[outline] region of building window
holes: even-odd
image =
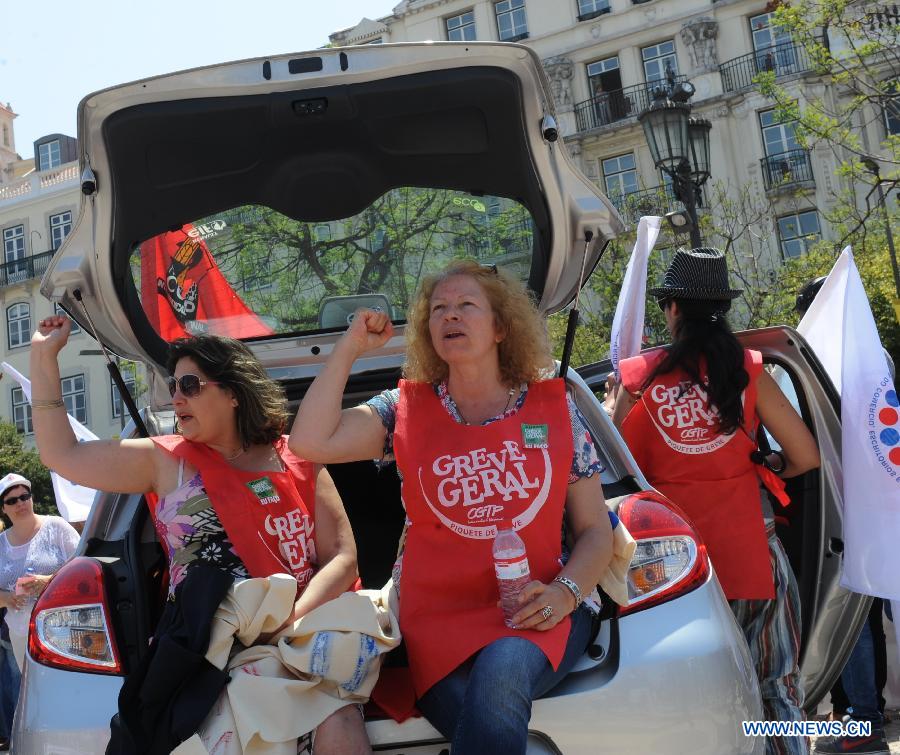
[[[602,160],[601,164],[607,194],[611,197],[622,197],[638,190],[638,182],[633,152],[627,154]]]
[[[818,214],[814,210],[784,216],[778,219],[778,229],[781,248],[784,259],[800,257],[805,253],[817,242],[821,239],[821,235]]]
[[[24,279],[24,275],[26,271],[24,225],[17,225],[3,230],[4,258],[7,283],[14,283]]]
[[[445,19],[447,36],[447,39],[451,41],[472,41],[476,40],[476,31],[475,20],[473,11],[468,11],[459,15],[451,17]]]
[[[5,147],[9,147],[10,142],[9,141],[9,128],[7,124],[3,124],[2,128],[2,132],[3,144]]]
[[[524,0],[504,0],[495,3],[495,11],[500,41],[514,42],[528,37],[524,4]]]
[[[759,112],[759,118],[763,139],[765,153],[767,157],[783,154],[801,148],[796,138],[796,121],[781,122],[777,120],[776,111],[773,109]]]
[[[900,80],[895,80],[889,83],[883,111],[886,131],[887,135],[900,135]]]
[[[125,410],[121,395],[117,386],[114,381],[110,378],[111,395],[112,403],[112,414],[113,418],[120,418]],[[121,372],[126,387],[132,397],[135,398],[135,389],[136,383],[133,369],[129,368],[124,368]]]
[[[578,21],[583,21],[591,19],[611,11],[609,0],[578,0]]]
[[[9,306],[6,310],[8,334],[8,347],[13,348],[26,345],[30,343],[31,330],[30,313],[30,308],[29,304],[23,302]]]
[[[70,232],[72,227],[72,211],[68,211],[50,216],[50,224],[52,251],[58,250]]]
[[[82,423],[87,423],[86,399],[84,375],[81,374],[61,379],[61,383],[62,399],[66,407],[67,413]]]
[[[791,35],[786,29],[773,25],[774,13],[770,12],[754,16],[749,19],[754,52],[761,52],[778,45],[791,42]]]
[[[320,224],[315,227],[314,235],[317,242],[327,242],[332,240],[332,232],[330,224]]]
[[[587,73],[591,95],[595,97],[613,91],[622,90],[622,82],[619,67],[619,60],[616,55],[608,58],[591,63],[587,65]]]
[[[21,387],[14,387],[11,392],[12,402],[12,416],[13,422],[18,432],[24,434],[33,434],[32,413],[31,406],[27,400]]]
[[[678,65],[675,50],[675,44],[672,39],[646,48],[641,49],[646,83],[651,83],[665,79],[671,70],[672,75],[678,75]]]
[[[58,167],[61,163],[61,153],[59,139],[54,141],[43,143],[38,146],[38,153],[39,161],[38,170],[42,171]]]
[[[71,319],[72,324],[71,327],[71,334],[77,334],[81,332],[81,328],[75,320],[71,318],[69,314],[62,308],[60,304],[56,303],[55,302],[54,307],[55,313],[59,316],[65,317]]]

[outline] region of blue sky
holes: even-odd
[[[314,49],[327,43],[330,32],[356,24],[363,17],[377,18],[388,14],[400,0],[149,0],[3,0],[3,38],[0,48],[0,102],[9,103],[19,116],[15,121],[16,150],[24,157],[31,157],[33,140],[56,131],[76,136],[76,106],[84,95],[109,86],[167,72],[233,60]]]

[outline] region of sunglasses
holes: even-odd
[[[214,381],[205,381],[200,379],[199,376],[192,374],[187,374],[177,378],[170,376],[167,379],[167,385],[170,396],[174,396],[177,389],[180,389],[182,395],[188,398],[193,398],[199,395],[204,385],[220,385],[221,383]]]
[[[28,492],[18,496],[14,496],[7,498],[2,501],[3,505],[11,505],[15,504],[19,502],[24,502],[32,499],[32,492]]]

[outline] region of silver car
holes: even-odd
[[[504,266],[527,281],[546,314],[567,306],[623,224],[607,199],[572,164],[557,129],[552,94],[536,54],[515,44],[438,43],[355,47],[243,61],[140,81],[89,95],[78,108],[83,198],[78,224],[42,280],[42,289],[118,355],[148,364],[143,420],[152,434],[172,431],[172,416],[163,382],[166,340],[188,333],[212,332],[244,338],[296,406],[358,305],[380,304],[393,314],[398,334],[382,351],[359,361],[346,393],[348,406],[396,384],[403,357],[403,314],[420,277],[461,255]],[[619,609],[607,603],[591,647],[567,680],[534,705],[529,748],[532,753],[691,753],[697,755],[764,752],[763,740],[742,736],[741,721],[762,718],[758,688],[745,644],[692,524],[650,488],[595,396],[609,368],[601,363],[567,373],[569,385],[606,467],[602,479],[606,496],[639,543],[630,574],[630,605]],[[102,753],[123,677],[144,655],[165,595],[165,560],[141,496],[102,493],[95,502],[76,558],[61,570],[36,606],[13,742],[20,753]],[[789,549],[803,592],[805,675],[810,706],[817,702],[838,673],[866,607],[837,588],[841,537],[836,397],[799,336],[777,328],[743,336],[788,374],[801,411],[820,442],[824,467],[795,481]],[[366,462],[330,466],[357,536],[361,576],[366,586],[381,586],[388,578],[403,517],[396,470]],[[448,743],[422,718],[399,723],[371,713],[367,727],[376,752],[446,753]]]

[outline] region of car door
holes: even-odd
[[[833,685],[848,658],[868,609],[870,599],[845,590],[839,584],[843,547],[840,400],[829,378],[800,334],[788,327],[773,327],[737,333],[743,346],[762,352],[766,366],[816,438],[822,461],[820,468],[787,481],[787,491],[793,502],[783,509],[775,503],[776,527],[797,577],[801,600],[802,630],[801,672],[804,680],[807,710],[812,711]],[[577,371],[600,398],[605,397],[605,380],[611,369],[610,360],[580,366]]]

